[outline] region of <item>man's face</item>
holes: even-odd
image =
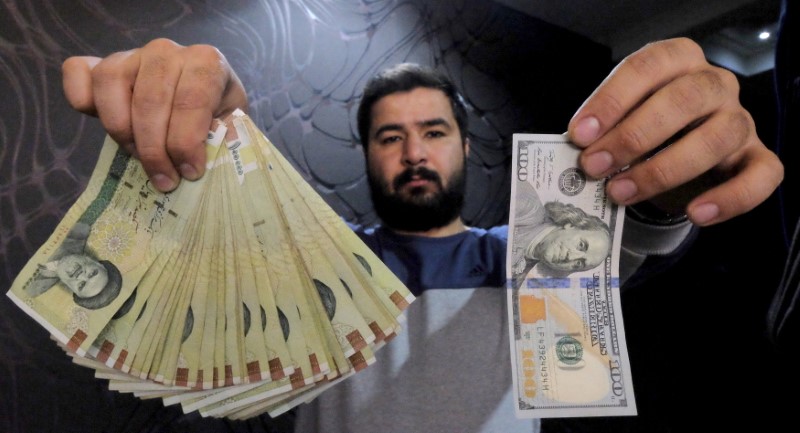
[[[448,98],[441,90],[426,88],[416,88],[410,91],[390,94],[378,100],[372,108],[372,118],[368,143],[368,172],[375,208],[384,223],[395,230],[422,231],[443,226],[457,218],[463,205],[465,160],[468,148],[463,141]]]
[[[610,241],[609,237],[605,232],[598,230],[582,230],[568,225],[562,228],[557,228],[551,232],[535,247],[536,257],[543,261],[551,268],[558,270],[571,272],[588,270],[597,266],[608,256]]]
[[[86,255],[78,254],[73,254],[60,259],[57,268],[57,274],[61,281],[74,293],[79,297],[86,298],[97,295],[106,285],[108,281],[108,277],[107,272],[104,266]]]

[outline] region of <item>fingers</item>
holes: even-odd
[[[91,72],[93,67],[102,60],[98,57],[82,56],[75,56],[67,59],[62,65],[62,82],[66,99],[74,109],[83,113],[92,115],[96,115],[96,111],[93,97]]]
[[[151,41],[142,51],[139,73],[133,94],[132,109],[132,118],[139,156],[145,169],[158,189],[167,192],[176,186],[181,176],[193,181],[203,175],[205,168],[205,157],[204,142],[213,117],[221,117],[237,108],[246,108],[247,100],[243,86],[222,54],[215,48],[207,45],[181,46],[165,39]]]
[[[642,139],[630,139],[636,134],[625,132],[620,134],[616,130],[609,136],[618,143],[617,159],[631,164],[630,168],[611,178],[607,186],[608,192],[616,203],[627,205],[650,198],[688,182],[720,164],[749,142],[751,135],[755,136],[754,126],[750,117],[742,110],[716,112],[710,115],[679,139],[650,158],[634,163],[630,160],[652,149],[656,144],[666,141],[670,136],[659,136],[659,141],[646,142]],[[678,126],[674,119],[663,122]],[[618,129],[627,129],[627,125],[621,125]],[[688,203],[687,197],[682,204]]]
[[[736,105],[727,107],[729,96],[725,89],[729,89],[738,95],[738,84],[732,73],[721,70],[702,70],[677,78],[651,95],[591,146],[582,156],[582,164],[590,175],[600,178],[610,175],[622,168],[649,154],[678,133],[699,126],[709,130],[716,126],[713,120],[709,122],[709,117],[723,117],[727,114],[723,110],[735,111],[741,109]],[[737,144],[742,145],[748,131],[739,131],[740,135],[728,137],[737,140]],[[689,146],[685,146],[688,156],[692,151]],[[737,149],[731,148],[729,152]]]
[[[182,177],[193,180],[202,176],[205,166],[204,142],[213,117],[222,117],[237,108],[246,109],[247,99],[244,88],[225,58],[216,48],[204,45],[185,47],[166,39],[157,39],[139,49],[113,54],[103,59],[88,57],[72,57],[62,65],[65,95],[75,109],[88,114],[96,114],[107,131],[123,148],[141,160],[143,167],[156,188],[165,192],[174,189]]]
[[[684,211],[695,224],[702,226],[716,224],[748,211],[768,198],[783,178],[783,167],[775,154],[767,149],[757,137],[752,120],[743,110],[716,114],[656,155],[639,163],[611,178],[607,186],[609,194],[621,204],[632,204],[649,198],[660,207],[673,213]]]
[[[180,45],[165,39],[158,39],[149,43],[138,52],[138,68],[130,106],[132,131],[135,139],[137,155],[151,180],[158,190],[167,191],[174,189],[179,180],[179,175],[167,151],[167,137],[175,92],[184,66],[179,53]],[[207,131],[210,118],[203,130]]]
[[[570,121],[568,129],[571,140],[580,147],[587,147],[614,127],[646,98],[656,90],[664,86],[676,78],[697,70],[708,65],[699,46],[687,39],[674,39],[650,44],[623,60],[609,75],[579,109]]]
[[[224,61],[222,54],[216,49],[210,46],[198,46],[187,47],[185,55],[186,59],[174,94],[168,132],[166,137],[167,151],[182,177],[193,180],[203,175],[205,167],[205,155],[202,145],[206,138],[208,128],[213,117],[223,117],[239,107],[244,108],[245,95],[241,84]]]
[[[573,142],[586,149],[581,154],[580,164],[589,175],[598,178],[611,176],[606,190],[613,201],[626,206],[649,198],[665,209],[685,210],[695,224],[708,225],[723,221],[749,210],[766,199],[774,190],[782,178],[783,168],[779,160],[758,138],[751,116],[741,105],[738,98],[739,85],[732,72],[707,64],[700,47],[688,39],[676,39],[651,44],[623,60],[579,110],[570,122],[568,133]]]
[[[135,156],[137,155],[134,143],[134,136],[131,124],[131,93],[134,86],[139,64],[139,56],[136,50],[112,54],[95,65],[91,72],[91,85],[95,109],[100,120],[109,135],[124,149]]]
[[[746,148],[734,158],[735,164],[735,175],[722,184],[708,190],[691,201],[687,207],[686,212],[692,222],[701,226],[706,226],[722,222],[749,211],[767,199],[775,190],[784,178],[784,168],[777,156],[763,145],[753,145]]]

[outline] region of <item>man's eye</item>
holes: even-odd
[[[435,138],[441,137],[445,136],[444,132],[436,130],[432,131],[430,131],[426,134],[429,136]]]
[[[398,136],[386,136],[388,137],[383,137],[380,141],[381,144],[390,144],[398,141],[401,138]]]
[[[98,271],[97,269],[93,269],[89,274],[89,278],[94,277],[96,274],[97,276]]]
[[[78,283],[78,287],[81,291],[83,289],[86,283],[86,281],[81,281]]]
[[[585,261],[584,259],[580,259],[575,261],[574,269],[579,270],[584,268],[585,266]]]

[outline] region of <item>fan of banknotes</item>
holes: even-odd
[[[108,137],[87,187],[51,235],[21,271],[7,295],[46,329],[76,363],[96,370],[96,377],[109,380],[109,388],[147,398],[162,398],[165,404],[181,404],[184,412],[197,411],[204,416],[246,418],[267,412],[273,417],[315,397],[329,387],[375,362],[374,352],[399,331],[403,311],[415,297],[306,182],[243,112],[238,110],[225,120],[215,120],[207,139],[207,172],[198,182],[183,181],[173,193],[160,193],[151,186],[139,162],[125,153]]]

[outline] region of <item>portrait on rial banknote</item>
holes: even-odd
[[[47,262],[38,264],[37,270],[24,289],[31,298],[36,297],[56,287],[60,290],[70,290],[73,294],[73,300],[77,305],[92,310],[102,308],[111,303],[120,293],[122,285],[121,273],[115,265],[107,260],[99,260],[86,250],[86,245],[90,232],[91,227],[85,223],[79,222],[70,231],[58,249],[49,257]]]
[[[587,214],[584,210],[569,203],[554,201],[542,203],[536,190],[527,182],[519,182],[517,196],[526,198],[517,203],[514,218],[514,246],[511,257],[512,275],[514,288],[519,288],[532,271],[535,277],[565,277],[574,272],[590,270],[602,264],[611,252],[612,242],[610,229],[604,221],[596,216]]]

